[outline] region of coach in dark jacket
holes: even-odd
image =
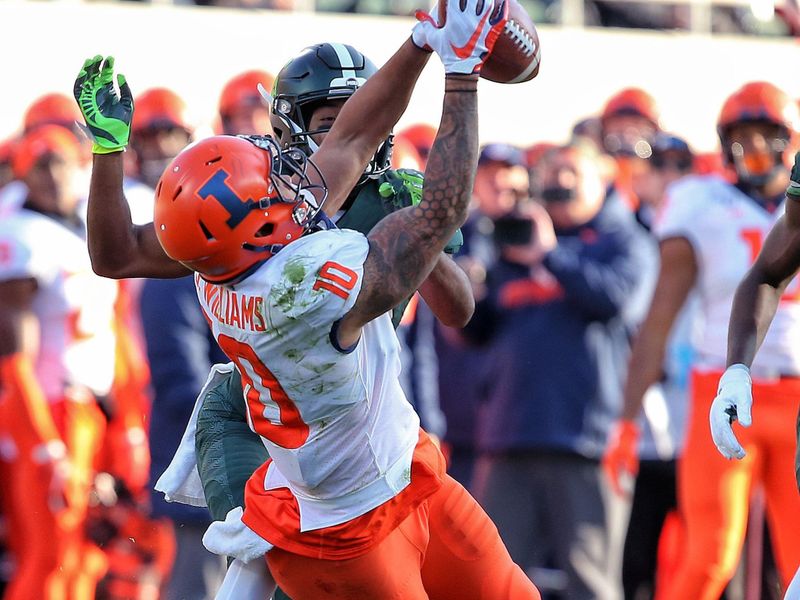
[[[554,563],[566,576],[565,597],[574,600],[597,598],[612,600],[622,597],[620,565],[627,516],[625,503],[609,491],[599,463],[610,426],[619,413],[631,333],[644,314],[657,273],[656,250],[627,207],[613,194],[606,194],[599,158],[590,146],[570,145],[555,149],[545,156],[536,172],[540,201],[520,208],[518,215],[496,223],[497,241],[501,248],[501,258],[490,274],[488,298],[479,305],[467,333],[489,344],[484,397],[478,433],[481,454],[475,476],[475,493],[497,525],[515,561],[527,569]]]

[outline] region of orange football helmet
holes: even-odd
[[[174,92],[165,88],[153,88],[146,91],[136,98],[131,130],[134,134],[139,131],[161,127],[168,128],[173,127],[185,129],[188,133],[193,131],[187,116],[186,103]]]
[[[218,111],[221,116],[228,115],[243,106],[262,106],[262,99],[257,87],[260,82],[267,91],[273,88],[274,77],[265,71],[259,70],[251,70],[240,74],[228,81],[222,91],[218,105]]]
[[[606,120],[615,116],[626,115],[634,115],[641,116],[649,120],[654,125],[656,129],[660,129],[659,120],[659,111],[655,100],[650,94],[639,88],[632,87],[623,89],[611,97],[607,102],[603,109],[601,116],[601,120],[604,124]]]
[[[800,112],[796,103],[783,91],[771,83],[760,81],[746,84],[727,98],[722,107],[717,124],[717,129],[726,162],[734,168],[741,179],[749,180],[756,185],[768,178],[774,169],[790,164],[791,152],[794,148],[800,123]],[[768,152],[747,154],[730,141],[729,137],[732,127],[744,123],[765,123],[777,126],[777,136],[769,141],[770,147]]]
[[[76,120],[82,122],[82,117],[76,102],[72,97],[59,93],[51,93],[42,96],[29,105],[23,117],[23,128],[26,133],[40,126],[54,124],[70,129],[74,128]]]
[[[159,241],[167,254],[213,283],[227,283],[243,278],[287,244],[298,239],[317,224],[326,191],[322,184],[311,184],[306,169],[315,168],[302,152],[282,152],[273,138],[266,136],[213,136],[190,145],[169,164],[156,187],[154,223]],[[319,191],[317,200],[312,192],[315,188]]]

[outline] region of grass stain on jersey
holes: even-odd
[[[314,301],[308,299],[298,304],[297,299],[298,295],[302,296],[300,288],[306,276],[307,270],[306,262],[314,259],[304,256],[289,259],[283,267],[283,280],[278,284],[273,286],[270,295],[275,305],[290,319],[295,319],[299,308],[300,312]]]
[[[299,362],[303,359],[304,355],[299,349],[288,349],[284,354],[286,358],[290,360],[295,362]]]
[[[286,264],[284,268],[284,275],[292,285],[296,285],[302,282],[305,276],[306,271],[302,259],[290,259]]]

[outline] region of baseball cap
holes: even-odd
[[[490,162],[502,163],[511,166],[526,166],[525,154],[518,148],[512,145],[503,143],[490,143],[482,147],[479,156],[478,165]]]

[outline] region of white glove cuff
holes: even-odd
[[[745,384],[749,387],[752,383],[749,367],[741,363],[737,363],[728,367],[719,380],[718,393],[722,390],[723,387],[729,384]]]

